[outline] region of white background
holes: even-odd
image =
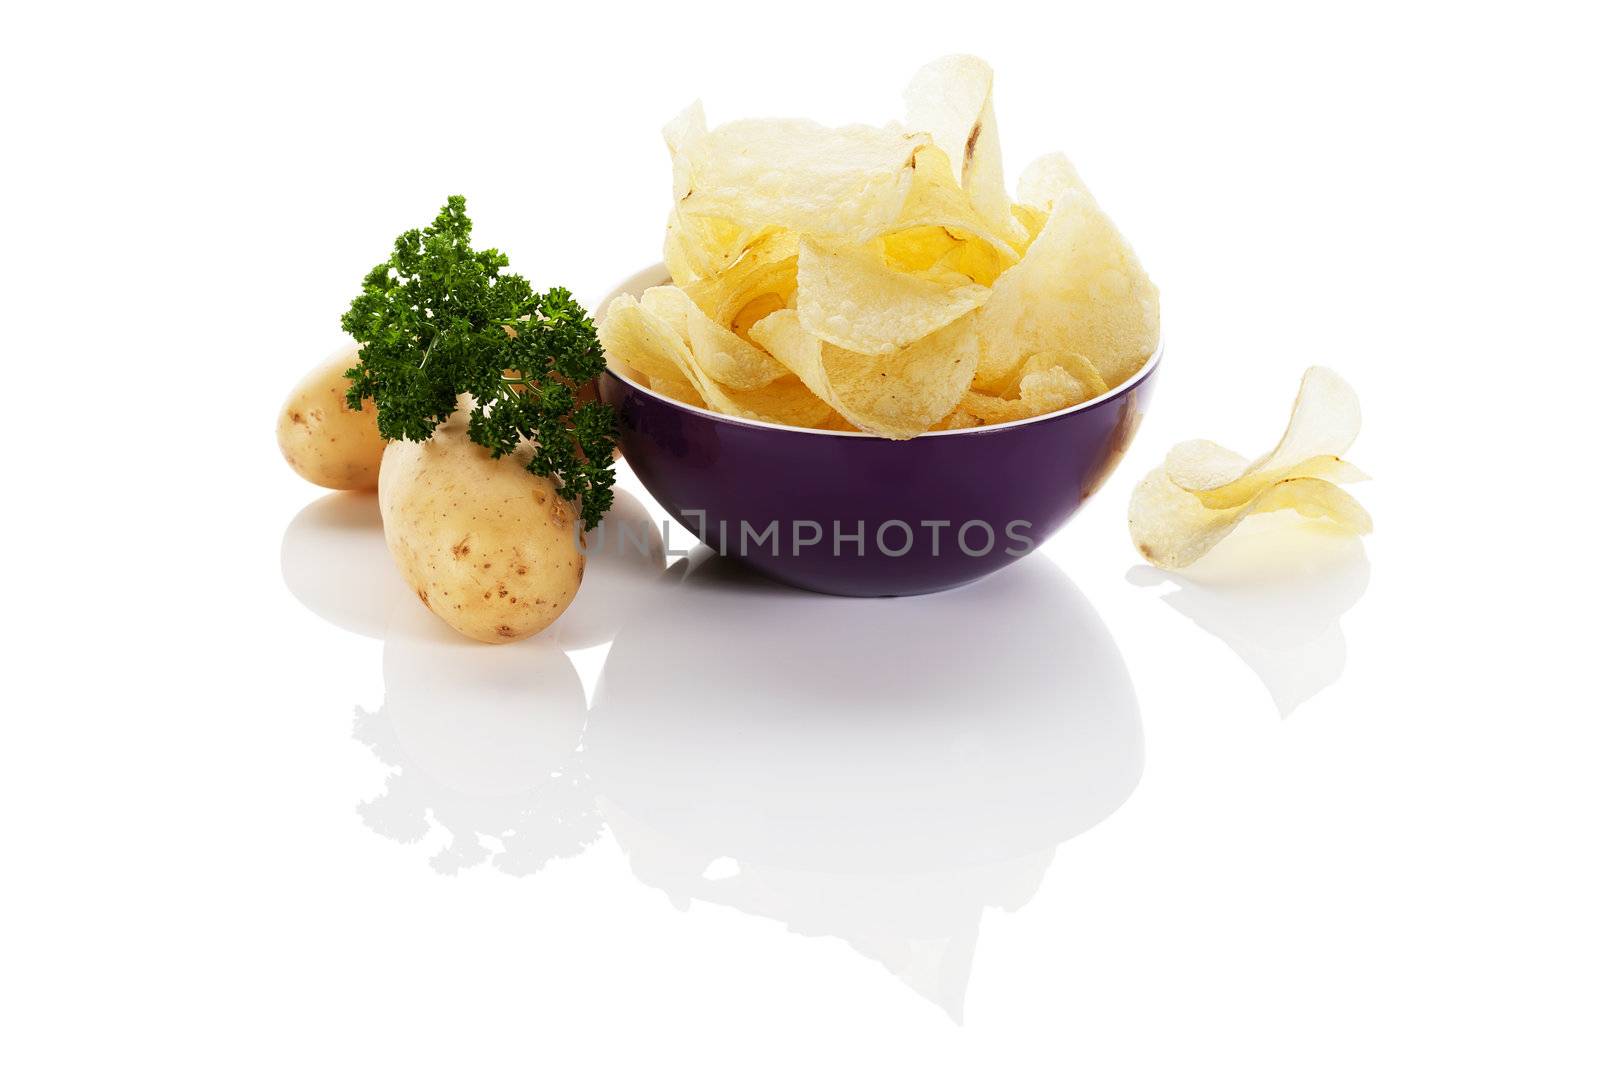
[[[1594,482],[1596,236],[1594,32],[1575,6],[825,4],[31,5],[3,16],[4,358],[12,436],[6,464],[5,847],[0,853],[0,1055],[14,1063],[1491,1063],[1595,1063],[1597,972]],[[463,649],[394,588],[369,500],[323,501],[276,456],[272,419],[295,378],[340,343],[337,316],[392,238],[462,191],[479,230],[528,276],[592,298],[657,255],[669,179],[658,126],[698,96],[714,121],[764,113],[882,122],[917,65],[955,49],[991,60],[1009,173],[1051,148],[1069,153],[1162,287],[1168,361],[1150,414],[1123,468],[1041,557],[961,594],[892,604],[793,598],[708,571],[666,588],[634,572],[588,582],[565,633],[498,650]],[[1251,581],[1236,548],[1179,582],[1140,570],[1122,526],[1128,490],[1174,441],[1204,434],[1250,454],[1274,441],[1304,366],[1335,366],[1362,394],[1367,426],[1350,457],[1376,477],[1355,489],[1378,523],[1364,546],[1288,529],[1255,530],[1274,573]],[[728,817],[786,811],[725,855]],[[970,865],[996,839],[1017,853]]]

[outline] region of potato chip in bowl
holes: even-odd
[[[973,56],[951,56],[926,65],[908,84],[902,121],[829,128],[803,119],[741,120],[710,128],[696,103],[665,129],[674,193],[663,253],[671,284],[619,297],[603,311],[599,334],[615,373],[672,400],[738,419],[904,440],[937,430],[971,429],[1027,419],[1090,401],[1131,379],[1156,351],[1160,335],[1158,290],[1064,156],[1049,155],[1023,170],[1015,200],[1007,193],[994,110],[992,70]]]

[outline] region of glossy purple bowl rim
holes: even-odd
[[[1000,433],[1067,416],[1114,400],[1132,389],[1154,372],[1164,352],[1164,334],[1158,336],[1156,347],[1135,374],[1107,391],[1073,406],[1014,421],[988,426],[926,431],[909,440],[937,437],[975,436]],[[614,369],[607,355],[607,365],[604,373],[624,385],[692,415],[758,430],[856,439],[891,440],[861,431],[847,431],[791,426],[734,416],[687,404],[660,393]],[[657,278],[655,285],[672,284],[663,262],[634,273],[614,287],[599,304],[601,318],[618,295],[633,295],[633,290],[650,278]]]

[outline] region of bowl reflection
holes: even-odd
[[[700,548],[644,599],[609,651],[585,734],[585,761],[607,821],[639,878],[683,906],[696,898],[782,921],[798,934],[839,936],[959,1019],[983,908],[1018,908],[1032,897],[1059,844],[1103,820],[1131,794],[1142,772],[1142,735],[1136,698],[1116,644],[1090,605],[1056,566],[1033,556],[984,582],[920,599],[845,600],[800,594]]]
[[[1063,840],[1102,819],[1129,794],[1139,771],[1141,744],[1136,701],[1118,650],[1089,605],[1054,564],[1031,557],[985,584],[920,599],[841,600],[798,593],[701,549],[640,604],[638,617],[622,629],[606,660],[586,736],[591,766],[608,799],[704,851],[849,873],[904,874],[1003,859]]]

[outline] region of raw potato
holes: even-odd
[[[576,596],[586,562],[575,530],[576,508],[558,496],[554,482],[525,470],[526,454],[520,451],[497,460],[467,437],[468,416],[464,410],[445,422],[427,442],[394,441],[384,456],[378,490],[386,542],[404,578],[428,608],[463,635],[487,643],[504,643],[538,633],[556,620]]]
[[[342,374],[356,364],[358,347],[351,345],[309,373],[292,391],[278,417],[277,438],[281,451],[291,467],[305,479],[317,485],[336,490],[371,490],[377,487],[385,443],[377,430],[376,407],[370,402],[355,412],[346,407],[344,396],[349,383]]]

